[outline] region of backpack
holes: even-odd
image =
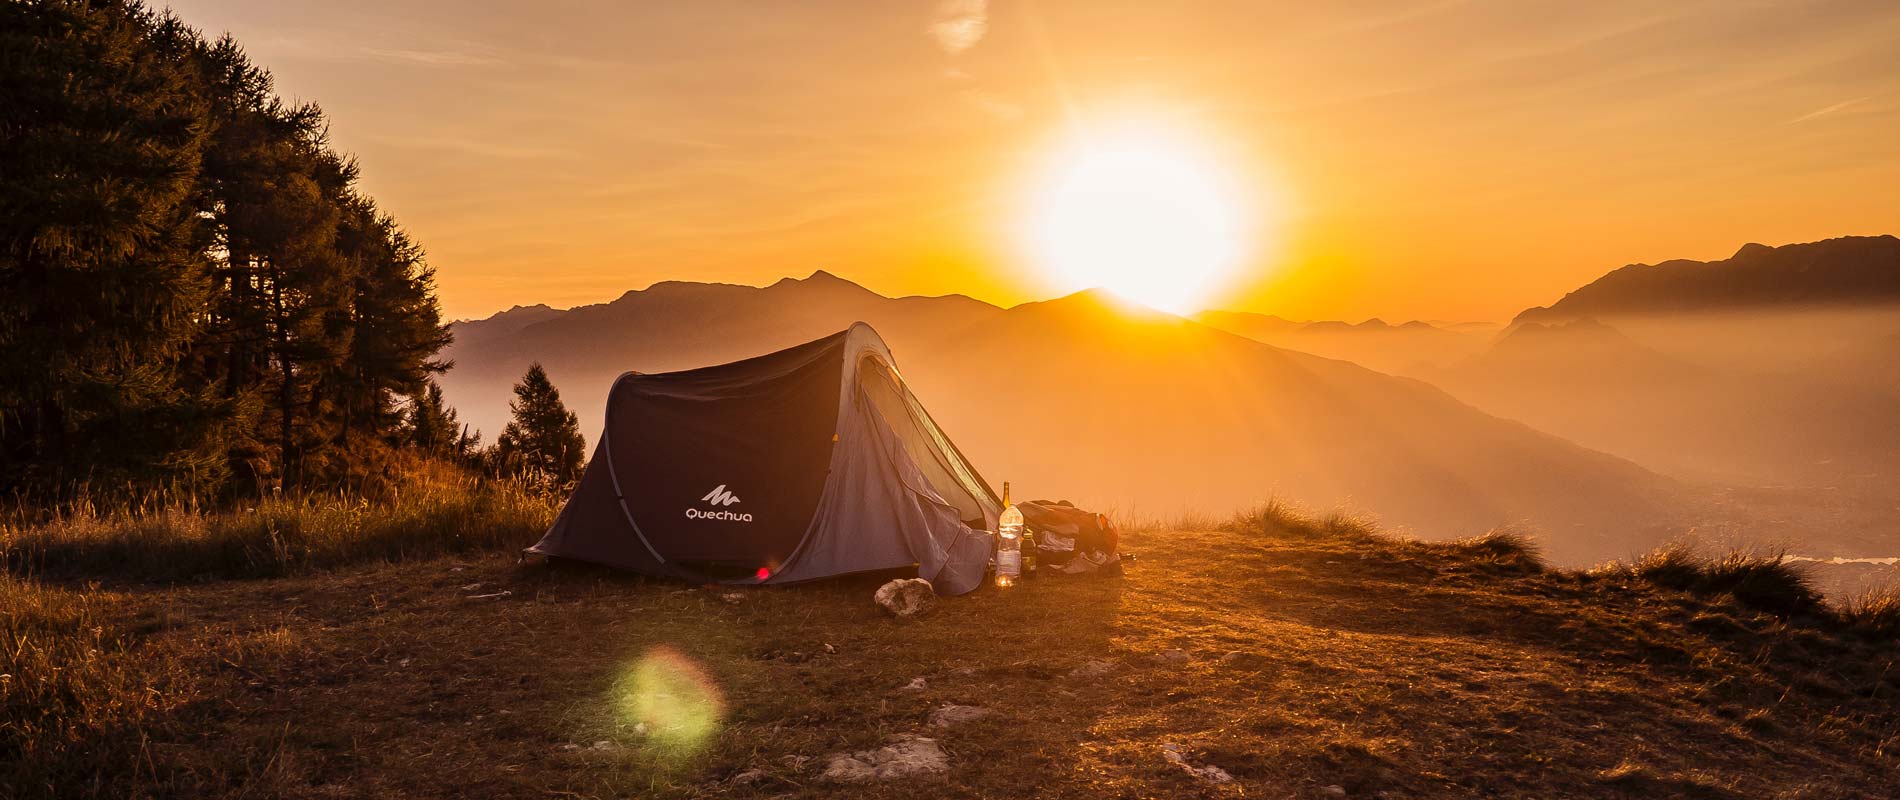
[[[1024,517],[1025,524],[1035,539],[1038,564],[1058,573],[1073,574],[1092,571],[1112,565],[1119,567],[1119,529],[1105,515],[1080,509],[1068,501],[1035,500],[1016,504]]]

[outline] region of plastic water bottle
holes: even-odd
[[[1003,496],[1004,509],[999,517],[995,578],[996,585],[1001,588],[1012,587],[1021,578],[1025,527],[1023,515],[1010,501],[1009,483],[1005,482]]]

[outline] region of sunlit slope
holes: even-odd
[[[1634,465],[1474,410],[1425,383],[1380,374],[1352,364],[1275,348],[1165,314],[1129,309],[1095,293],[1083,293],[1054,301],[1020,306],[923,352],[900,353],[908,377],[961,447],[993,478],[1009,478],[1029,494],[1068,497],[1087,504],[1156,513],[1232,507],[1276,495],[1322,509],[1344,504],[1429,536],[1457,535],[1514,523],[1534,524],[1559,560],[1575,561],[1619,555],[1655,542],[1678,513],[1672,484]]]

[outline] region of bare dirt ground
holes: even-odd
[[[187,666],[165,690],[183,699],[137,729],[99,735],[143,737],[133,758],[99,762],[89,780],[33,788],[58,794],[319,797],[1154,797],[1587,797],[1812,798],[1894,797],[1900,768],[1900,646],[1608,578],[1531,570],[1445,548],[1313,530],[1131,534],[1127,546],[1141,557],[1121,580],[1036,579],[1019,588],[944,599],[937,613],[915,621],[885,618],[870,601],[877,575],[780,588],[696,588],[571,566],[517,566],[509,556],[469,557],[280,579],[100,589],[101,601],[138,636],[137,658]],[[949,770],[852,784],[826,778],[830,754],[875,750],[909,735],[933,739]],[[947,704],[986,708],[969,721],[933,727],[930,715]]]

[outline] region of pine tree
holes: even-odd
[[[338,244],[354,275],[348,372],[328,387],[341,413],[339,440],[346,445],[354,432],[375,436],[396,432],[403,422],[400,397],[416,398],[432,392],[439,406],[441,391],[430,378],[451,365],[433,357],[452,340],[441,322],[433,286],[434,271],[425,265],[421,248],[368,198],[351,195],[345,208]]]
[[[209,127],[190,61],[197,35],[170,16],[156,16],[132,2],[0,3],[0,110],[0,316],[0,484],[56,493],[78,486],[193,488],[218,482],[224,465],[219,432],[233,410],[210,401],[181,378],[180,364],[206,293],[203,223],[193,199]]]
[[[429,453],[444,456],[459,461],[470,457],[473,441],[459,420],[456,411],[445,403],[442,390],[433,380],[428,380],[425,389],[410,399],[402,437],[405,444]]]
[[[345,362],[352,332],[348,323],[353,266],[336,249],[342,222],[341,199],[355,177],[355,166],[328,151],[321,112],[314,104],[286,105],[273,94],[270,74],[250,63],[236,42],[227,37],[205,49],[202,58],[216,131],[205,157],[205,205],[217,234],[218,253],[212,309],[231,370],[224,387],[232,393],[254,393],[264,400],[263,438],[277,473],[268,478],[285,488],[302,486],[311,459],[320,459],[331,435],[324,417],[332,411],[318,389]]]
[[[0,485],[41,494],[81,486],[183,488],[202,495],[220,487],[324,487],[352,483],[405,438],[405,402],[428,391],[429,378],[450,366],[435,356],[449,341],[421,248],[355,187],[357,165],[331,148],[320,108],[278,99],[269,72],[253,64],[230,36],[211,43],[169,14],[155,15],[135,0],[35,0],[0,3],[0,355]]]
[[[577,416],[566,409],[539,362],[531,364],[522,381],[514,386],[515,399],[509,403],[512,416],[497,440],[494,455],[495,468],[503,474],[522,477],[552,487],[565,486],[578,478],[583,464],[584,441],[579,429]]]

